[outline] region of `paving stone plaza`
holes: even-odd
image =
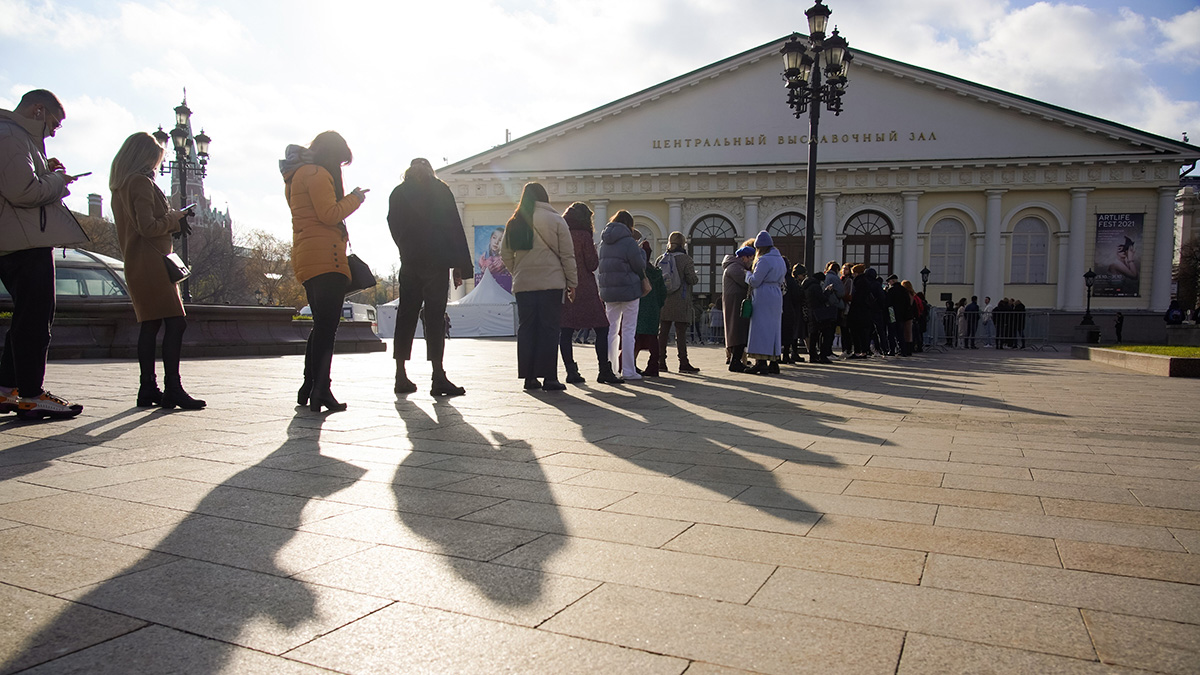
[[[326,415],[293,406],[303,357],[186,360],[183,372],[188,391],[210,403],[204,412],[135,409],[136,361],[52,361],[47,387],[87,406],[75,420],[27,424],[0,416],[0,672],[65,673],[782,673],[1017,673],[1200,672],[1200,382],[1136,374],[1054,353],[959,351],[892,360],[789,367],[777,377],[732,376],[718,347],[691,349],[701,373],[614,387],[589,384],[560,393],[524,393],[514,371],[515,343],[497,339],[450,341],[448,371],[468,395],[435,402],[426,391],[396,400],[390,353],[336,356],[334,390],[350,410]],[[415,360],[410,370],[427,390],[428,365]]]

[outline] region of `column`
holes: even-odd
[[[608,221],[607,207],[608,209],[609,199],[595,199],[590,201],[593,212],[593,221],[595,233],[594,238],[598,244],[604,228]]]
[[[903,200],[902,231],[902,253],[900,271],[898,275],[903,278],[918,279],[921,266],[918,255],[918,198],[922,192],[902,192]]]
[[[971,294],[980,298],[984,297],[983,291],[984,283],[984,239],[985,235],[982,233],[973,233],[969,236],[973,244],[974,254],[974,269],[973,282]]]
[[[1087,225],[1087,194],[1094,188],[1075,188],[1070,190],[1071,195],[1070,222],[1070,233],[1068,243],[1068,263],[1064,309],[1076,311],[1083,311],[1086,300],[1083,275],[1087,267],[1085,263],[1085,245]]]
[[[1065,308],[1066,300],[1068,265],[1068,248],[1069,232],[1057,232],[1055,236],[1057,244],[1058,253],[1057,258],[1057,294],[1055,308],[1060,310]]]
[[[758,206],[761,196],[744,196],[743,199],[745,206],[745,220],[742,227],[741,236],[743,240],[749,238],[755,237],[762,228],[759,223]]]
[[[1005,265],[1001,244],[1002,197],[1006,190],[986,190],[987,199],[983,248],[983,263],[982,292],[977,293],[981,299],[986,296],[998,301],[1003,295],[1003,273]]]
[[[1163,312],[1169,307],[1171,292],[1171,277],[1175,246],[1174,234],[1175,236],[1174,220],[1175,198],[1178,191],[1176,187],[1159,187],[1159,193],[1152,275],[1152,284],[1150,294],[1150,310]],[[1146,262],[1143,251],[1140,270],[1144,271]]]
[[[683,231],[682,218],[682,208],[683,198],[667,198],[666,201],[669,207],[668,222],[668,229],[667,236],[670,232],[677,231]],[[655,249],[656,251],[665,251],[667,246],[667,239],[663,239]]]
[[[837,245],[837,222],[836,205],[838,193],[831,194],[821,194],[822,208],[820,232],[821,254],[816,262],[816,266],[823,270],[826,263],[830,261],[839,259],[839,253]]]

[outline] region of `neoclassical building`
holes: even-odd
[[[543,182],[560,211],[576,200],[588,203],[596,214],[597,230],[618,208],[631,211],[641,232],[661,249],[670,231],[684,231],[700,272],[700,296],[720,293],[720,260],[741,241],[766,228],[793,263],[801,260],[806,236],[814,236],[818,261],[861,262],[920,284],[920,269],[929,266],[929,297],[1019,297],[1030,308],[1082,311],[1086,297],[1084,274],[1091,268],[1099,274],[1093,307],[1160,311],[1170,302],[1175,205],[1181,168],[1200,159],[1200,148],[985,86],[856,50],[842,115],[822,114],[814,223],[805,220],[808,123],[791,115],[782,78],[781,39],[639,92],[443,168],[439,172],[457,197],[469,241],[475,242],[474,230],[504,225],[526,181]]]

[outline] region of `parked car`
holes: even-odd
[[[377,335],[379,331],[377,319],[376,308],[370,305],[359,303],[355,303],[347,301],[343,306],[342,319],[346,321],[369,321],[372,329]],[[300,316],[311,317],[311,310],[310,306],[306,305],[299,312]]]
[[[129,296],[125,280],[123,261],[100,254],[73,248],[54,248],[56,278],[55,284],[57,301],[112,302],[129,302]],[[6,288],[0,282],[0,302],[11,302],[11,296]]]

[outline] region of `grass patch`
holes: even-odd
[[[1200,358],[1200,347],[1188,346],[1139,345],[1117,345],[1106,348],[1132,352],[1178,357]]]

